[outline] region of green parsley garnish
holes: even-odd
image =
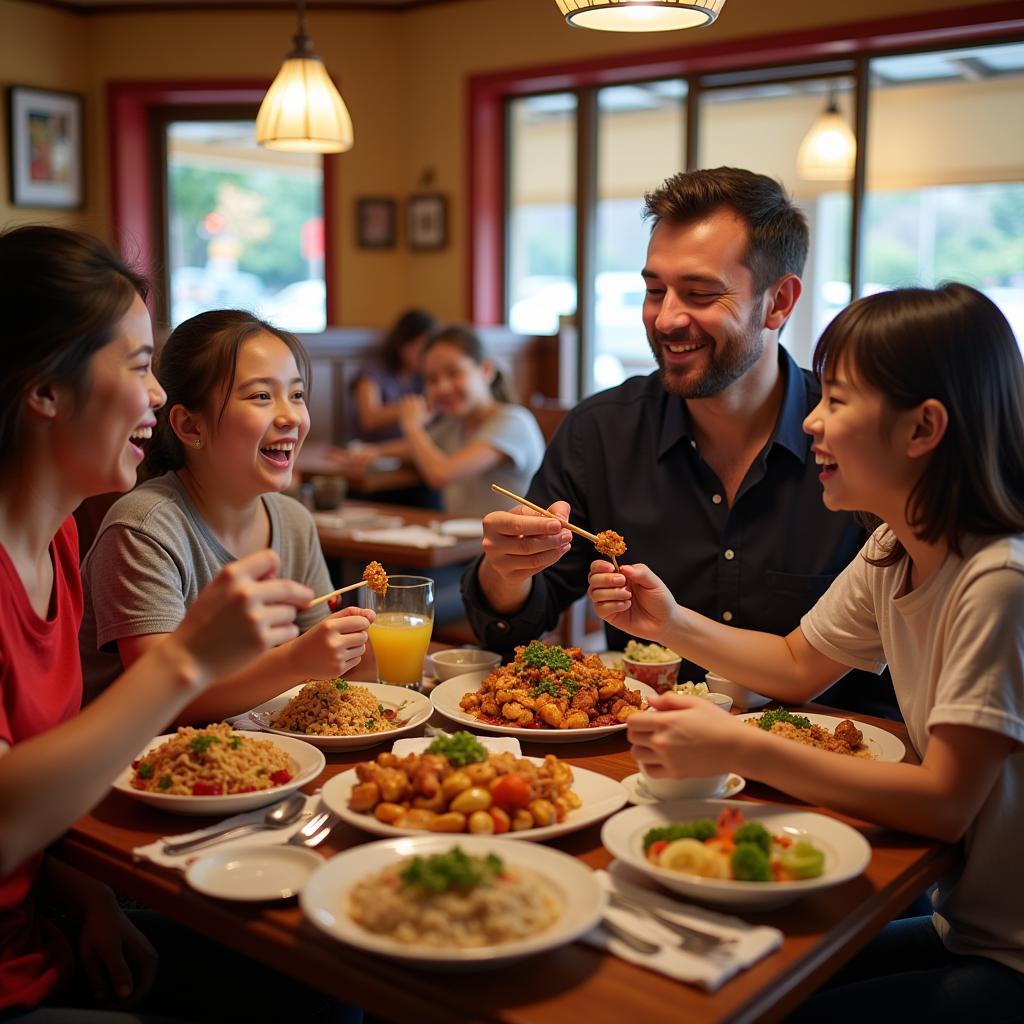
[[[169,774],[165,774],[160,779],[158,783],[159,789],[164,790],[169,789],[172,784],[172,778]]]
[[[564,649],[556,645],[547,645],[539,641],[532,641],[521,653],[522,663],[528,667],[537,669],[546,668],[556,671],[569,672],[572,667],[572,658]]]
[[[235,750],[239,749],[243,741],[242,737],[236,735],[231,737],[231,748]]]
[[[143,762],[138,766],[137,773],[138,777],[142,779],[148,779],[152,778],[154,771],[153,764]]]
[[[200,735],[193,738],[190,742],[190,749],[198,756],[203,756],[213,744],[222,742],[218,737],[207,735]]]
[[[773,725],[777,722],[782,722],[790,724],[797,728],[804,729],[809,729],[811,724],[807,717],[792,714],[785,709],[779,708],[764,712],[758,720],[759,727],[766,731],[771,731]]]
[[[460,731],[450,736],[439,736],[427,747],[427,753],[445,756],[453,766],[462,767],[468,764],[485,761],[487,757],[487,751],[474,735],[465,731]]]
[[[401,878],[406,887],[421,889],[429,893],[443,893],[455,889],[465,892],[485,882],[494,880],[502,874],[504,867],[502,860],[494,854],[489,854],[485,857],[469,856],[457,846],[446,853],[432,855],[426,858],[415,856],[402,871]]]
[[[379,713],[384,714],[385,712],[385,708],[382,704],[378,704],[378,709]]]
[[[558,687],[554,680],[549,679],[545,679],[540,681],[532,691],[531,696],[536,697],[544,693],[557,697],[559,692]]]
[[[376,724],[374,718],[368,718],[364,723],[364,727],[367,729],[372,729]]]
[[[348,682],[342,679],[337,679],[333,682],[336,689],[342,692],[346,691],[350,688]]]

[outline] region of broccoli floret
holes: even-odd
[[[748,842],[737,846],[730,859],[733,875],[736,881],[747,881],[768,882],[772,880],[772,874],[767,854],[757,845]]]
[[[699,819],[691,822],[652,828],[644,835],[643,842],[645,852],[656,842],[662,841],[671,842],[678,839],[691,838],[701,842],[708,840],[716,835],[716,827],[714,822],[709,819]]]
[[[757,845],[766,855],[770,853],[771,843],[771,835],[760,822],[753,821],[746,824],[737,829],[733,836],[734,843],[738,846],[745,843]]]

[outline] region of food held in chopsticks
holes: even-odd
[[[574,729],[615,725],[625,722],[628,716],[644,708],[645,704],[640,692],[626,687],[623,672],[606,667],[596,655],[586,655],[577,647],[564,648],[535,641],[526,646],[517,647],[515,657],[509,665],[497,668],[484,679],[478,691],[466,693],[459,702],[462,710],[489,724],[544,729]]]
[[[510,942],[543,932],[560,917],[563,907],[557,892],[540,876],[524,868],[507,865],[497,854],[471,855],[456,846],[444,853],[405,858],[358,882],[349,894],[349,915],[365,929],[405,944],[444,948],[474,948]]]
[[[813,723],[806,717],[793,714],[783,709],[772,709],[755,718],[746,720],[748,725],[753,725],[776,735],[826,751],[874,760],[874,755],[863,741],[863,734],[852,721],[847,719],[840,722],[831,733],[824,727]]]
[[[354,767],[359,782],[351,791],[348,804],[353,811],[374,815],[379,821],[400,828],[480,834],[499,834],[555,824],[581,805],[580,797],[572,790],[572,767],[550,754],[539,764],[507,753],[491,754],[470,734],[463,732],[435,740],[424,754],[410,754],[401,758],[391,753],[382,753],[373,761],[362,762]]]
[[[395,728],[397,711],[380,704],[366,688],[339,678],[309,681],[270,721],[272,728],[309,735],[330,736],[348,736],[390,731]]]
[[[624,554],[627,549],[624,539],[621,535],[611,530],[607,530],[594,534],[577,526],[546,509],[493,483],[491,489],[547,517],[555,519],[563,524],[569,531],[586,539],[594,544],[599,553],[606,555],[614,561],[618,555]]]
[[[201,729],[181,726],[175,735],[133,763],[132,788],[169,795],[202,796],[221,796],[269,789],[290,782],[296,769],[287,753],[272,742],[256,738],[251,733],[235,732],[227,723],[216,723]]]
[[[594,545],[598,552],[612,558],[623,555],[627,549],[624,539],[619,533],[611,530],[605,530],[598,533],[594,541]]]
[[[364,569],[362,580],[314,598],[306,607],[311,608],[319,605],[348,592],[367,586],[375,593],[381,596],[385,594],[388,588],[388,576],[380,563],[372,560]]]
[[[770,833],[759,821],[746,822],[739,808],[725,807],[716,821],[704,819],[652,828],[643,837],[645,855],[652,864],[665,869],[707,878],[754,882],[782,882],[819,877],[824,871],[824,854],[808,839]]]

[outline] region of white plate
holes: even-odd
[[[273,728],[269,724],[272,718],[293,698],[302,690],[302,683],[251,710],[248,714],[251,721],[262,730],[276,735],[298,739],[325,750],[358,750],[389,742],[414,730],[428,720],[433,709],[429,698],[415,690],[381,684],[353,681],[351,685],[364,687],[381,704],[388,708],[398,708],[402,703],[407,702],[400,715],[406,724],[386,732],[352,735],[310,735]]]
[[[494,838],[516,840],[542,841],[576,831],[604,819],[624,806],[627,801],[627,792],[621,783],[596,772],[571,766],[574,778],[572,787],[581,798],[581,806],[567,814],[564,822],[515,832],[510,831]],[[321,798],[325,805],[350,825],[372,834],[391,837],[423,835],[425,831],[401,828],[382,823],[373,815],[353,811],[348,807],[351,790],[358,782],[355,770],[349,769],[331,778],[323,787]],[[450,839],[462,839],[465,833],[451,833]],[[535,764],[543,763],[541,758],[524,758]]]
[[[374,953],[409,962],[416,966],[447,971],[491,968],[568,944],[595,925],[604,911],[605,897],[595,874],[580,861],[558,850],[532,844],[508,844],[495,841],[493,836],[424,835],[368,843],[335,855],[316,872],[301,894],[300,903],[307,918],[325,933],[349,945]],[[561,896],[565,907],[560,918],[538,935],[507,943],[471,949],[440,950],[432,947],[408,945],[380,936],[363,928],[348,916],[348,892],[356,883],[400,858],[444,852],[457,845],[470,855],[498,854],[508,865],[526,869],[544,877]]]
[[[794,712],[794,714],[807,718],[812,724],[821,726],[830,732],[834,732],[835,727],[845,720],[851,721],[863,733],[863,742],[878,761],[898,763],[903,761],[906,751],[904,744],[898,737],[880,728],[859,721],[852,717],[835,717],[812,713]],[[759,718],[763,712],[757,711],[735,716],[742,721]]]
[[[460,538],[477,538],[483,536],[482,520],[478,518],[459,518],[441,521],[437,527],[440,533]]]
[[[635,805],[645,805],[666,802],[647,792],[643,785],[641,773],[637,772],[623,779],[621,784],[626,788],[629,802]],[[736,796],[745,788],[746,780],[741,776],[735,773],[729,773],[724,783],[712,797],[718,799],[730,799]]]
[[[301,740],[282,736],[269,736],[248,732],[242,732],[243,737],[266,739],[285,751],[292,761],[293,779],[286,784],[254,792],[217,796],[170,795],[134,789],[129,782],[135,773],[129,764],[113,782],[113,788],[141,802],[171,813],[201,816],[224,816],[260,807],[275,802],[319,776],[325,766],[325,759],[320,750]],[[150,751],[176,734],[158,736],[140,752],[137,759],[141,759]]]
[[[871,847],[860,833],[831,817],[787,806],[720,800],[683,800],[631,807],[605,822],[601,835],[602,843],[616,859],[645,874],[667,888],[691,898],[712,904],[739,908],[760,909],[782,905],[809,893],[830,887],[860,875],[871,860]],[[726,806],[740,809],[747,821],[760,820],[771,833],[811,840],[825,855],[824,874],[817,878],[783,882],[756,882],[709,879],[657,867],[645,857],[642,838],[650,828],[705,818],[715,819]]]
[[[481,671],[457,676],[440,683],[431,691],[430,698],[435,709],[447,718],[469,728],[490,733],[517,736],[520,740],[544,743],[570,743],[587,741],[626,730],[626,722],[608,726],[574,729],[526,728],[493,725],[482,721],[462,710],[458,704],[465,693],[477,691],[483,681],[490,673]],[[646,701],[656,695],[655,690],[626,676],[626,684],[629,688],[639,690]]]
[[[194,889],[213,897],[242,901],[262,901],[288,898],[297,894],[312,875],[324,862],[322,857],[310,850],[288,845],[270,845],[223,851],[198,858],[191,863],[185,873],[185,878]]]

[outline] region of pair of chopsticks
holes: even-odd
[[[364,570],[364,575],[362,580],[317,597],[308,603],[307,608],[313,608],[331,600],[334,598],[362,587],[368,586],[377,593],[382,594],[387,590],[387,575],[379,562],[371,561]]]
[[[361,580],[354,583],[317,597],[308,603],[307,608],[313,608],[329,601],[336,597],[368,585],[367,580]]]
[[[599,540],[596,535],[576,526],[568,521],[544,508],[522,497],[511,492],[496,484],[492,483],[490,488],[495,492],[514,500],[527,507],[543,515],[558,521],[571,532],[597,545]],[[611,554],[610,558],[617,572],[619,567],[616,557]]]

